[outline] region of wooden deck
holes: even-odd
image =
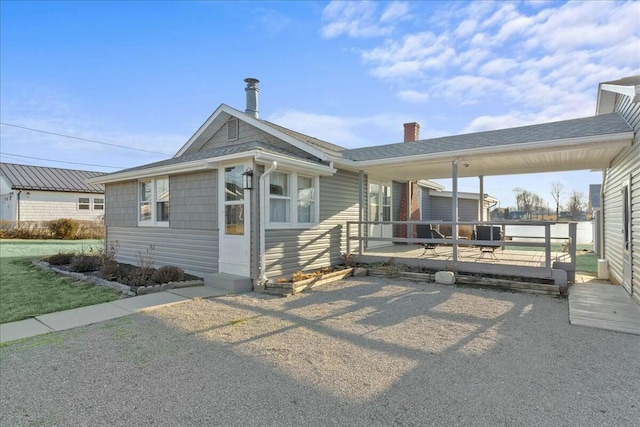
[[[502,249],[498,248],[493,253],[487,252],[483,252],[480,248],[459,246],[458,257],[459,261],[491,264],[498,265],[511,265],[531,267],[545,267],[545,255],[544,251],[535,251]],[[413,245],[390,245],[381,247],[369,249],[365,251],[365,255],[394,258],[398,261],[403,258],[429,260],[446,261],[450,261],[452,257],[453,248],[449,246],[440,246],[433,250],[429,249],[425,251],[421,246]],[[551,262],[570,262],[570,257],[568,253],[562,252],[552,252],[551,257]]]
[[[640,305],[636,303],[623,287],[610,284],[586,284],[575,284],[569,288],[569,315],[571,324],[606,330],[628,333],[640,336]]]

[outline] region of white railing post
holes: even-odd
[[[546,273],[548,277],[551,277],[551,226],[549,222],[544,225],[545,229],[545,263]]]

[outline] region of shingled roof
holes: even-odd
[[[632,130],[623,118],[618,113],[611,113],[597,116],[497,130],[458,135],[402,143],[398,143],[344,150],[342,155],[346,158],[356,161],[364,161],[397,158],[418,155],[436,155],[444,153],[483,148],[517,146],[517,144],[532,143],[595,136],[628,132]]]
[[[0,163],[0,173],[10,187],[16,190],[34,190],[89,193],[104,193],[104,185],[100,184],[90,184],[85,181],[98,176],[105,175],[101,172],[45,167],[15,164],[5,163]]]

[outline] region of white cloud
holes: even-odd
[[[385,23],[389,22],[394,23],[400,21],[406,20],[410,18],[409,11],[409,6],[407,2],[393,2],[389,4],[382,14],[380,18],[380,22]]]
[[[393,141],[401,142],[403,136],[403,128],[402,124],[414,120],[410,117],[396,113],[359,117],[347,117],[313,113],[296,110],[286,110],[272,114],[266,119],[280,125],[313,137],[334,143],[347,148],[384,144]]]
[[[361,58],[375,77],[391,81],[397,85],[397,97],[408,102],[426,99],[437,103],[439,99],[467,104],[493,102],[512,110],[513,114],[481,117],[468,128],[485,128],[491,124],[537,122],[541,120],[555,120],[593,114],[597,82],[615,79],[640,72],[640,29],[638,22],[640,2],[589,2],[547,3],[528,5],[522,3],[476,2],[463,6],[458,3],[446,6],[434,13],[427,32],[423,27],[416,31],[407,30],[397,37],[387,37],[383,42],[362,51]],[[415,86],[425,87],[425,91],[414,92]]]
[[[413,90],[404,90],[399,92],[398,92],[397,96],[401,99],[409,102],[416,103],[422,103],[426,102],[429,98],[429,94],[425,92],[420,92]]]
[[[326,22],[321,31],[322,36],[326,38],[332,38],[344,35],[351,37],[375,37],[389,35],[394,31],[397,23],[411,18],[408,3],[404,2],[391,2],[380,14],[378,10],[378,3],[369,1],[334,1],[329,3],[323,11],[322,19]]]

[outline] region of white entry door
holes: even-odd
[[[368,195],[368,221],[391,221],[392,203],[392,195],[391,184],[377,181],[369,180]],[[378,238],[392,238],[393,234],[393,226],[390,224],[369,224],[368,229],[368,236]],[[392,241],[368,241],[368,248],[379,246],[390,245]]]
[[[250,203],[249,190],[243,190],[242,173],[250,166],[243,164],[221,167],[219,171],[219,188],[218,205],[219,230],[219,271],[245,277],[250,277]]]

